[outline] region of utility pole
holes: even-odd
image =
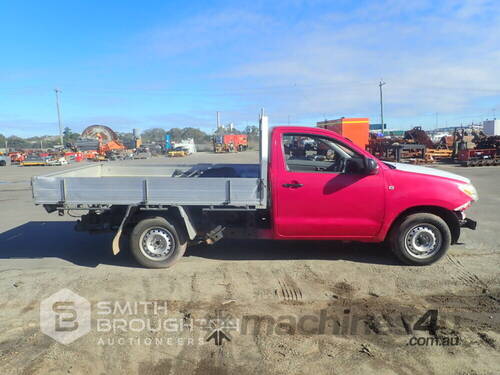
[[[435,115],[435,126],[437,130],[438,128],[438,123],[439,125],[438,120],[438,112],[436,112]]]
[[[60,94],[61,90],[56,88],[57,89],[54,89],[56,96],[56,103],[58,119],[59,130],[60,140],[61,145],[64,149],[63,137],[63,134],[61,118],[60,111],[59,96],[59,92]]]
[[[382,132],[384,132],[384,126],[383,107],[383,97],[382,86],[386,84],[383,80],[380,80],[379,84],[380,100],[380,112],[381,122]]]

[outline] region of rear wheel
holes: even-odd
[[[155,217],[142,220],[134,227],[130,237],[130,244],[132,253],[137,261],[142,265],[149,268],[168,268],[177,262],[183,255],[187,247],[187,241],[182,230],[162,217]]]
[[[391,234],[390,241],[392,250],[397,257],[403,262],[410,265],[428,265],[435,262],[444,256],[450,245],[451,241],[451,233],[449,227],[443,219],[436,215],[428,213],[417,213],[408,216],[394,226]]]

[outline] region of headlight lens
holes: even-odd
[[[458,186],[459,190],[460,190],[467,195],[474,201],[477,201],[478,199],[478,194],[476,188],[471,184],[459,184]]]

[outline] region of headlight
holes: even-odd
[[[478,199],[478,194],[476,188],[471,184],[458,184],[458,188],[464,193],[470,197],[473,201],[477,201]]]

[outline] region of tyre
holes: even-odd
[[[411,265],[428,265],[435,262],[444,256],[450,245],[451,241],[451,232],[447,224],[443,219],[436,215],[428,213],[418,213],[412,214],[395,224],[391,232],[390,239],[391,248],[394,253],[403,263]]]
[[[167,268],[173,265],[183,256],[187,246],[187,240],[182,229],[166,220],[164,217],[155,217],[145,219],[137,223],[130,235],[130,247],[133,255],[137,262],[143,266],[149,268]]]

